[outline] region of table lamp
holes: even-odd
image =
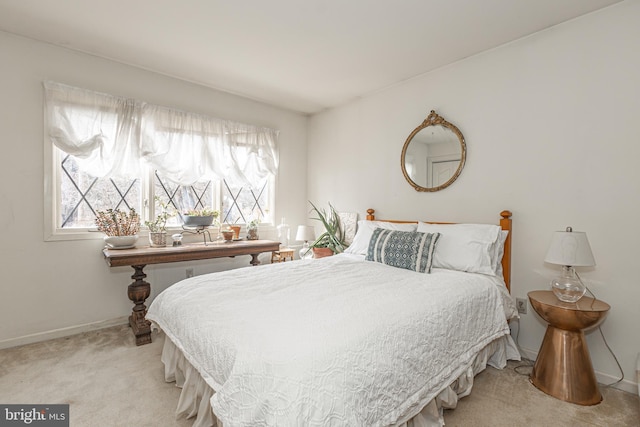
[[[574,267],[596,266],[595,261],[585,232],[574,232],[571,227],[567,227],[566,231],[554,233],[552,241],[545,258],[545,262],[563,266],[562,275],[551,282],[553,292],[560,301],[574,303],[578,301],[586,293],[586,288],[577,274]]]
[[[303,246],[299,253],[300,259],[309,259],[313,257],[313,254],[308,242],[315,240],[315,231],[313,226],[299,225],[297,229],[296,236],[296,241],[304,241]]]

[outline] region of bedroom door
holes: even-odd
[[[453,159],[430,161],[427,169],[431,172],[428,176],[428,187],[437,187],[447,182],[456,172],[459,166],[460,160],[459,158],[457,159]]]

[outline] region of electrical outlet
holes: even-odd
[[[524,298],[516,298],[516,302],[517,310],[519,314],[527,314],[527,300]]]
[[[186,271],[186,278],[189,278],[194,276],[194,272],[193,268],[187,268]]]

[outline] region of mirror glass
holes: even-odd
[[[418,191],[438,191],[452,184],[462,171],[466,157],[466,147],[463,136],[457,127],[447,121],[432,110],[430,114],[408,137],[403,147],[401,158],[401,164],[403,173],[408,182]]]

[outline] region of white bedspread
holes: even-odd
[[[477,352],[493,340],[509,333],[505,315],[506,288],[496,279],[488,276],[442,270],[421,274],[341,255],[316,260],[292,262],[245,268],[187,279],[165,290],[151,304],[147,317],[161,328],[214,390],[210,405],[223,426],[382,426],[398,424],[413,416],[445,386],[447,379],[456,377],[466,369]]]

